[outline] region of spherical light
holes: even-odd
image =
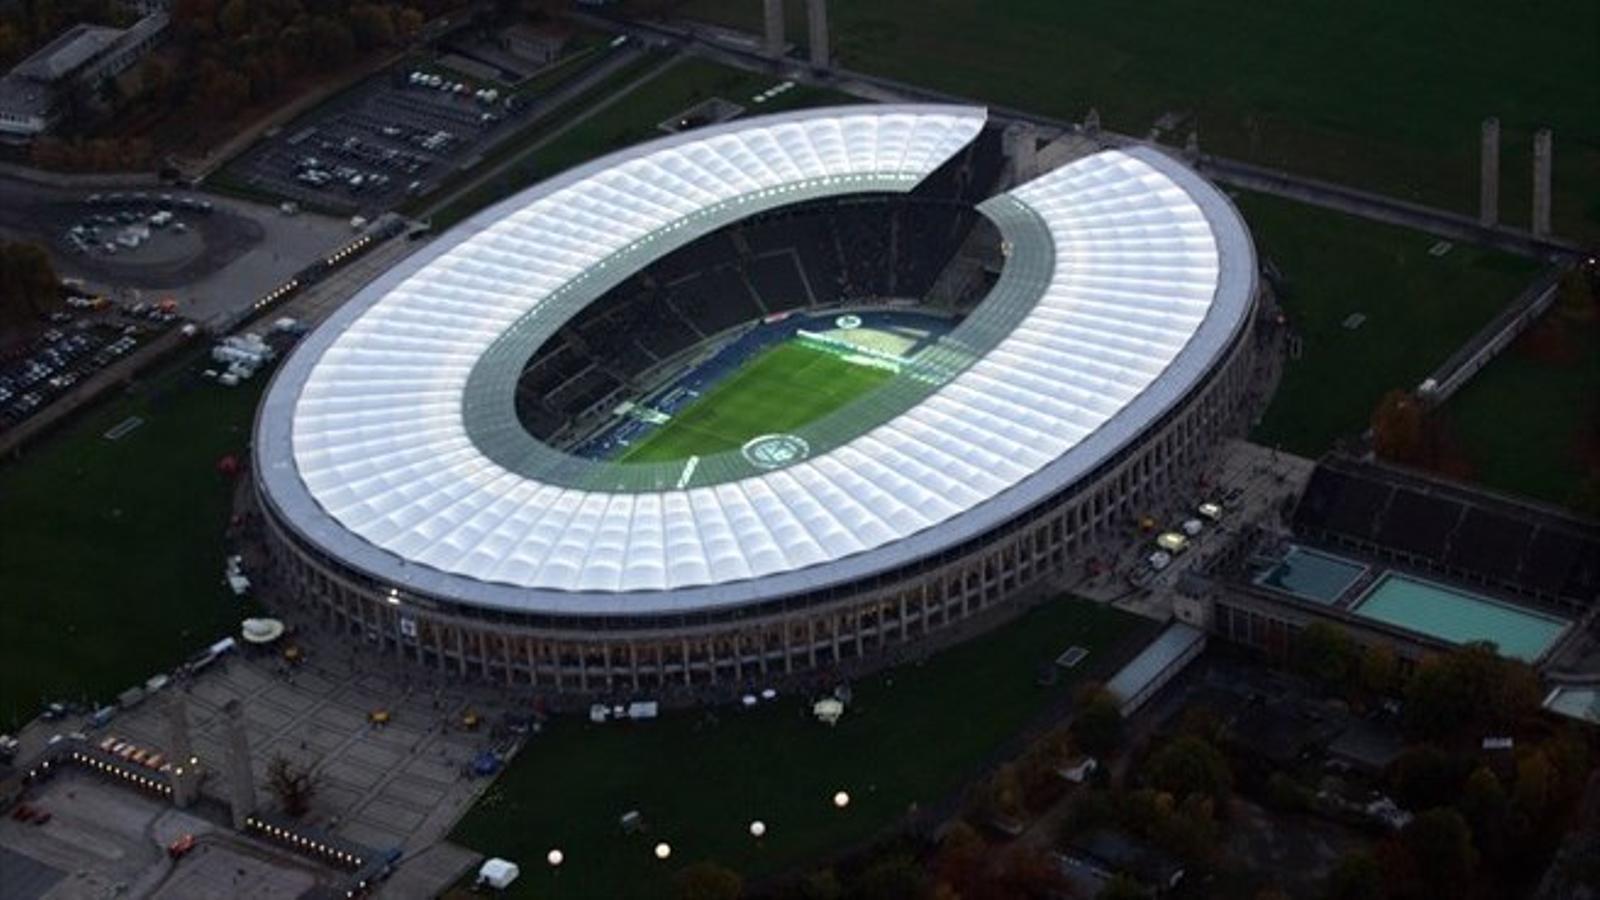
[[[749,827],[749,831],[752,836],[756,838],[762,838],[766,832],[766,824],[760,820],[755,820],[750,823]]]
[[[848,806],[851,799],[848,792],[842,790],[835,793],[833,797],[833,804],[838,808],[842,809]]]
[[[671,855],[672,849],[668,843],[664,842],[660,842],[654,846],[654,854],[658,860],[667,860]]]
[[[559,848],[553,848],[547,854],[547,860],[550,866],[554,867],[558,867],[564,862],[564,854]]]

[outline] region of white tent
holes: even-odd
[[[486,884],[497,889],[503,890],[516,880],[520,873],[519,867],[514,863],[501,858],[491,858],[483,863],[479,871],[477,881],[480,885]]]

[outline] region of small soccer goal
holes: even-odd
[[[1083,661],[1089,654],[1089,650],[1081,646],[1073,645],[1056,657],[1055,664],[1060,667],[1070,669],[1075,667]]]

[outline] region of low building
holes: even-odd
[[[70,28],[16,66],[0,80],[0,140],[24,143],[55,128],[77,97],[87,102],[102,84],[137,64],[168,35],[169,18],[165,12],[156,12],[123,29],[81,23]]]
[[[1184,878],[1185,868],[1180,862],[1158,849],[1150,846],[1134,836],[1117,829],[1102,828],[1071,838],[1064,854],[1068,859],[1094,867],[1109,875],[1122,875],[1159,892],[1175,889]]]
[[[1173,622],[1163,632],[1107,682],[1106,687],[1119,701],[1121,714],[1126,718],[1135,712],[1204,650],[1207,638],[1204,631],[1181,622]]]

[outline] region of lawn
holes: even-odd
[[[666,462],[733,449],[760,435],[785,432],[830,413],[892,378],[893,372],[847,362],[837,354],[790,341],[766,351],[719,384],[624,455],[623,462]]]
[[[860,103],[856,98],[830,91],[800,85],[757,107],[749,98],[777,83],[773,79],[696,58],[685,58],[598,111],[535,151],[525,153],[516,164],[436,211],[432,218],[435,229],[442,229],[499,200],[559,172],[602,155],[645,140],[664,136],[657,124],[707,98],[720,97],[746,106],[747,116],[832,103]],[[594,108],[640,76],[649,65],[660,65],[660,57],[652,55],[643,63],[613,77],[572,102],[558,116],[561,121],[570,121],[587,109]],[[549,120],[543,133],[550,133],[559,123]]]
[[[1283,381],[1251,439],[1312,458],[1330,449],[1338,438],[1364,431],[1381,396],[1392,388],[1413,388],[1503,307],[1536,273],[1535,261],[1472,247],[1456,246],[1440,258],[1427,253],[1436,240],[1429,235],[1264,196],[1245,193],[1236,200],[1254,235],[1260,256],[1276,264],[1287,286],[1280,300],[1292,327],[1304,340],[1301,357],[1287,360]],[[1342,323],[1354,312],[1367,317],[1357,329],[1346,329]]]
[[[1472,477],[1486,486],[1557,504],[1579,504],[1585,478],[1600,470],[1600,318],[1594,309],[1563,308],[1558,305],[1527,333],[1480,372],[1441,408],[1441,416],[1452,445],[1465,461]]]
[[[232,391],[199,379],[193,357],[140,384],[130,394],[98,407],[21,459],[0,466],[0,571],[5,586],[0,618],[0,729],[31,719],[43,700],[109,699],[236,629],[245,608],[222,587],[223,531],[229,514],[231,485],[215,468],[222,455],[244,452],[255,403],[266,375]],[[131,416],[143,417],[144,424],[115,442],[101,434]]]
[[[1531,133],[1542,125],[1555,130],[1555,219],[1558,232],[1591,239],[1600,237],[1600,5],[1589,0],[1547,0],[1534,8],[1498,0],[1466,0],[1446,5],[1412,2],[1314,0],[1218,5],[1181,0],[1152,0],[1134,7],[1118,0],[938,0],[837,0],[828,6],[834,51],[844,66],[989,102],[1075,120],[1095,106],[1107,127],[1142,136],[1167,111],[1192,114],[1207,150],[1468,211],[1475,210],[1479,122],[1497,115],[1503,124],[1502,201],[1506,220],[1528,223]],[[632,0],[629,7],[715,21],[759,32],[761,5],[750,0]],[[789,38],[804,43],[803,2],[789,0]]]
[[[1103,675],[1115,648],[1135,633],[1141,620],[1107,607],[1065,597],[1042,606],[981,638],[854,685],[854,699],[841,723],[830,729],[810,717],[802,697],[785,697],[756,709],[670,714],[652,723],[592,725],[565,718],[531,742],[453,833],[453,840],[482,852],[519,861],[523,875],[509,894],[521,897],[600,898],[661,897],[664,878],[683,864],[710,858],[752,877],[780,872],[871,838],[916,805],[937,802],[975,775],[994,748],[1025,727],[1046,705],[1071,695],[1070,678],[1048,688],[1036,685],[1037,669],[1073,644],[1093,651],[1073,676]],[[649,823],[649,833],[627,836],[618,828],[618,816],[637,808]],[[566,855],[557,883],[542,860],[553,846]],[[674,847],[670,863],[658,863],[650,853],[657,840]],[[758,844],[746,830],[755,818],[766,822],[768,835]],[[847,810],[834,809],[830,798],[841,788],[853,797]]]

